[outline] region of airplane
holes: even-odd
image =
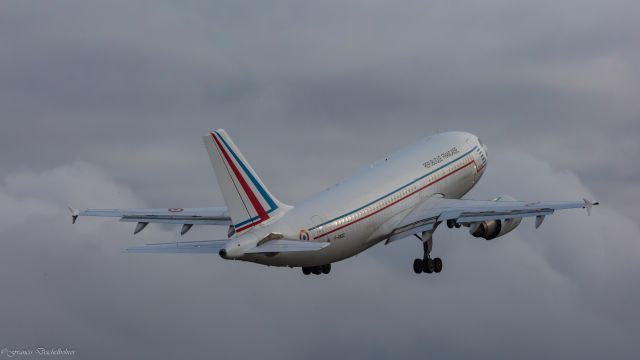
[[[70,208],[73,224],[81,216],[118,217],[120,221],[137,223],[133,234],[140,233],[149,223],[182,224],[180,234],[184,235],[195,225],[228,225],[228,239],[149,244],[130,248],[124,252],[139,253],[198,253],[217,254],[224,259],[245,261],[270,266],[301,268],[303,274],[329,274],[332,264],[351,257],[383,241],[387,244],[415,236],[422,242],[423,255],[413,261],[413,272],[418,273],[441,273],[444,262],[438,257],[432,258],[433,233],[443,223],[449,228],[467,227],[471,236],[491,240],[505,235],[517,228],[524,217],[535,217],[535,228],[539,228],[546,216],[563,209],[585,208],[590,216],[592,207],[600,203],[584,199],[580,201],[519,201],[505,195],[489,200],[462,199],[480,180],[487,168],[488,160],[487,146],[475,135],[465,132],[448,132],[431,135],[380,160],[293,206],[282,203],[267,188],[226,132],[221,128],[202,137],[227,207],[144,209],[92,209],[81,211]]]

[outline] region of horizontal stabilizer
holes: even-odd
[[[150,244],[126,249],[124,252],[129,253],[199,253],[218,254],[219,250],[223,248],[227,244],[228,240],[210,240],[206,241],[177,242],[169,243]]]
[[[330,245],[328,242],[317,242],[294,240],[272,240],[245,252],[247,254],[272,253],[294,252],[311,251],[315,251],[320,250]]]

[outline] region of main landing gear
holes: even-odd
[[[423,248],[424,252],[423,259],[416,258],[413,263],[413,268],[414,272],[418,274],[423,272],[426,273],[441,273],[443,265],[441,258],[437,258],[431,259],[430,255],[432,248],[432,234],[429,232],[423,232],[421,237],[416,234],[416,236],[421,240],[423,244]]]
[[[320,266],[306,267],[302,267],[302,271],[304,275],[308,275],[312,273],[316,275],[325,274],[329,274],[331,270],[331,264],[327,264]]]
[[[448,228],[460,228],[461,226],[461,224],[457,223],[458,222],[454,219],[449,219],[448,221],[447,219],[447,224]]]

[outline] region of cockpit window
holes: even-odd
[[[480,138],[477,139],[484,152],[487,157],[488,155],[488,150],[487,148],[484,144]]]

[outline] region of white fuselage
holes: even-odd
[[[427,137],[416,144],[400,150],[321,192],[310,197],[280,216],[233,239],[226,248],[229,258],[276,266],[315,266],[332,263],[355,255],[385,239],[404,218],[431,196],[438,194],[446,198],[460,198],[472,188],[483,174],[487,163],[486,148],[475,135],[464,132],[448,132]],[[314,241],[331,242],[330,246],[318,251],[269,255],[255,255],[243,254],[243,250],[251,247],[270,233],[282,234],[286,238]]]

